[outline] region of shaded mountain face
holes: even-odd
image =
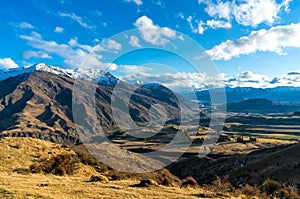
[[[182,161],[176,162],[169,166],[168,169],[175,175],[182,179],[186,177],[191,176],[196,179],[199,184],[208,184],[215,180],[217,176],[221,177],[228,176],[230,181],[237,186],[247,184],[260,184],[267,178],[275,179],[288,184],[295,184],[299,185],[300,179],[299,165],[300,159],[299,155],[300,149],[300,144],[294,144],[296,145],[283,146],[279,146],[267,149],[262,149],[243,155],[238,155],[226,156],[214,159],[213,157],[200,158],[196,157],[190,157]]]
[[[245,100],[240,102],[227,104],[227,110],[228,112],[247,113],[282,113],[295,112],[299,110],[300,110],[300,106],[293,105],[289,105],[278,103],[265,99],[248,99],[250,100]]]
[[[268,88],[262,89],[264,88],[239,87],[233,88],[227,87],[225,88],[227,103],[231,103],[238,102],[250,99],[255,99],[259,98],[263,99],[267,99],[271,101],[282,103],[300,104],[300,87],[284,87]],[[210,95],[208,90],[204,90],[202,91],[197,91],[196,94],[197,97],[200,101],[205,103],[210,102]],[[218,93],[223,91],[220,89],[214,89],[211,91],[215,94],[213,95],[218,95]]]
[[[72,97],[73,87],[75,80],[64,74],[55,74],[46,71],[35,71],[10,77],[0,82],[0,130],[1,136],[35,137],[56,142],[80,143],[80,141],[75,128],[72,107]],[[147,123],[150,121],[149,108],[156,104],[163,106],[167,113],[167,121],[180,121],[180,110],[176,96],[169,90],[162,86],[160,87],[141,87],[135,91],[130,100],[129,105],[129,110],[131,118],[137,123]],[[110,134],[112,129],[116,127],[113,115],[111,109],[111,97],[113,90],[113,84],[103,84],[101,85],[86,81],[80,81],[88,87],[92,84],[97,87],[95,95],[95,106],[97,117],[105,133]],[[89,120],[90,114],[86,106],[82,103],[81,108],[87,126],[93,127]],[[117,83],[116,79],[110,73],[107,77],[106,82]],[[157,108],[156,115],[163,117],[164,113]],[[82,128],[86,128],[83,124]],[[122,95],[119,99],[122,100]]]

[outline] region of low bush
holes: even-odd
[[[264,189],[264,190],[269,196],[273,197],[278,193],[281,188],[281,184],[277,181],[269,179],[268,179],[264,181],[262,185]]]
[[[58,155],[54,155],[49,159],[44,159],[38,162],[36,162],[31,165],[30,166],[29,170],[33,173],[42,173],[58,175],[62,176],[67,174],[70,175],[74,174],[78,169],[78,165],[80,161],[76,155],[66,154],[60,154]]]
[[[105,176],[101,175],[92,175],[90,178],[89,182],[108,182],[108,180]]]
[[[84,165],[89,165],[95,168],[97,172],[102,173],[106,173],[108,172],[108,168],[107,166],[103,164],[98,160],[91,154],[90,153],[84,146],[85,145],[75,145],[77,146],[73,146],[72,148],[75,152],[79,159],[81,163],[86,164]]]
[[[193,177],[190,176],[182,180],[181,188],[182,187],[191,187],[195,188],[198,187],[198,183],[197,182]]]

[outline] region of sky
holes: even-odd
[[[167,85],[197,88],[208,72],[202,71],[201,78],[188,60],[165,50],[173,47],[176,53],[186,51],[196,56],[191,61],[204,57],[215,64],[219,73],[206,79],[217,84],[221,77],[227,85],[234,86],[271,87],[285,85],[300,86],[300,2],[296,0],[191,0],[97,0],[73,0],[28,0],[20,1],[2,0],[0,7],[0,28],[1,32],[0,69],[19,68],[41,62],[65,68],[79,68],[83,62],[92,63],[100,67],[104,67],[125,80],[138,82],[149,81],[154,78],[159,79]],[[190,39],[198,43],[200,48],[189,48],[187,44]],[[133,51],[121,56],[121,52],[129,46]],[[163,50],[144,49],[148,46]],[[108,63],[110,56],[115,57],[112,63]],[[95,56],[90,55],[97,51]]]

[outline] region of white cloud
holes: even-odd
[[[139,38],[135,36],[130,36],[130,39],[129,44],[134,47],[141,47],[141,45],[139,43]]]
[[[208,7],[204,8],[208,15],[216,19],[224,19],[229,22],[234,19],[238,23],[247,26],[251,26],[255,27],[260,24],[272,25],[276,20],[280,19],[279,15],[283,11],[288,12],[289,8],[289,5],[292,0],[283,0],[279,3],[274,0],[246,0],[248,1],[243,0],[231,1],[218,0],[215,4],[213,0],[198,0],[199,4],[204,4]]]
[[[65,30],[61,27],[56,27],[54,31],[54,32],[59,33],[61,33]]]
[[[206,22],[207,26],[212,27],[210,28],[215,29],[222,28],[229,29],[233,26],[230,25],[232,24],[226,21],[218,20],[209,20]]]
[[[118,65],[114,63],[108,63],[110,64],[106,64],[106,69],[111,71],[115,71],[118,70]]]
[[[204,34],[205,29],[204,25],[206,24],[202,21],[200,21],[196,20],[196,28],[193,24],[193,18],[194,17],[190,16],[186,18],[186,20],[188,23],[193,33]]]
[[[186,18],[186,20],[188,23],[193,33],[201,34],[201,35],[209,28],[216,29],[220,28],[229,29],[232,27],[230,22],[229,22],[225,20],[217,20],[211,19],[213,20],[208,20],[205,22],[201,20],[196,19],[191,16],[190,16]],[[184,19],[184,17],[183,15],[181,15],[183,18],[180,19]]]
[[[87,23],[83,21],[82,17],[78,16],[74,13],[63,13],[59,12],[58,15],[62,17],[66,17],[71,19],[76,22],[81,26],[85,28],[92,29],[93,29],[93,26],[88,25]]]
[[[67,44],[60,44],[54,41],[50,41],[44,40],[40,34],[33,31],[31,35],[20,35],[20,39],[21,38],[27,41],[30,46],[34,48],[39,50],[38,52],[30,51],[24,52],[23,55],[28,58],[38,58],[38,56],[44,56],[41,58],[47,58],[52,57],[49,55],[56,55],[64,59],[64,63],[69,67],[74,68],[84,65],[86,67],[91,68],[95,67],[99,69],[104,69],[115,70],[117,69],[117,65],[110,63],[105,63],[100,60],[104,57],[100,54],[99,54],[93,46],[85,45],[79,43],[77,38],[71,38]],[[104,40],[101,44],[97,45],[99,47],[98,50],[105,51],[109,51],[111,50],[115,51],[120,50],[122,45],[113,40]]]
[[[158,83],[163,85],[173,90],[178,91],[187,91],[193,89],[202,89],[208,86],[212,86],[213,85],[218,87],[224,82],[223,80],[224,74],[219,74],[214,77],[208,77],[205,73],[199,74],[201,73],[192,73],[178,72],[172,73],[167,71],[165,72],[156,68],[144,66],[140,66],[130,65],[122,66],[122,64],[119,68],[120,73],[121,72],[125,74],[119,78],[123,80],[130,83],[144,84],[149,83]]]
[[[19,27],[22,29],[32,29],[35,27],[31,24],[26,22],[23,22],[19,24]]]
[[[30,50],[28,51],[23,52],[22,56],[24,59],[37,58],[45,58],[49,59],[53,58],[46,53],[42,51],[34,51]]]
[[[78,67],[84,60],[89,54],[93,48],[93,47],[86,45],[82,45],[77,42],[78,41],[75,42],[76,39],[71,39],[72,41],[67,44],[58,44],[57,42],[44,40],[40,34],[36,32],[34,32],[30,35],[22,35],[19,37],[27,41],[30,46],[34,48],[50,54],[54,54],[59,56],[63,58],[65,63],[66,64],[71,67]],[[99,66],[101,66],[101,62],[99,61],[98,60]]]
[[[232,87],[248,87],[261,88],[268,87],[270,84],[270,78],[264,75],[256,74],[250,71],[245,71],[247,72],[243,72],[237,75],[235,76],[237,77],[230,78],[225,81],[227,86]]]
[[[226,2],[218,1],[217,5],[210,0],[200,0],[199,3],[203,3],[207,5],[207,8],[206,6],[205,11],[212,17],[214,17],[221,18],[229,20],[232,10],[232,3],[230,2]]]
[[[198,23],[198,27],[197,32],[200,34],[204,34],[205,29],[206,29],[204,25],[206,24],[202,21],[199,21]]]
[[[209,87],[213,87],[217,88],[226,86],[231,87],[242,87],[265,88],[271,88],[281,86],[300,86],[300,70],[281,75],[277,77],[269,77],[265,75],[257,74],[250,71],[246,71],[236,75],[232,77],[225,77],[224,73],[217,74],[214,76],[209,76],[205,73],[193,73],[177,72],[173,73],[167,72],[160,72],[155,70],[155,68],[145,66],[127,65],[120,65],[118,71],[124,73],[120,78],[125,81],[131,83],[139,84],[154,83],[158,83],[163,85],[175,91],[188,91],[192,89],[206,89]]]
[[[274,27],[268,30],[262,29],[258,31],[252,31],[249,36],[242,37],[236,41],[228,40],[216,46],[211,49],[206,51],[206,55],[207,54],[214,60],[229,60],[234,57],[238,57],[240,55],[245,55],[257,52],[257,51],[266,52],[274,52],[279,54],[284,55],[283,49],[289,47],[300,48],[300,23],[297,24],[292,24],[284,26],[280,26]]]
[[[106,41],[105,40],[104,44],[101,45],[106,48],[106,49],[119,51],[120,50],[122,49],[122,45],[114,40],[110,39]]]
[[[10,58],[0,58],[0,68],[5,69],[16,68],[20,67]]]
[[[70,46],[74,46],[78,45],[78,43],[77,38],[71,38],[68,43]]]
[[[165,27],[159,27],[158,25],[154,25],[152,20],[146,16],[141,16],[143,17],[138,18],[134,24],[138,29],[139,27],[142,36],[144,40],[155,45],[166,45],[169,41],[169,39],[173,39],[176,38],[176,32],[173,30],[169,28]]]
[[[128,2],[133,2],[137,5],[139,6],[143,4],[142,0],[125,0]]]
[[[271,78],[267,76],[253,73],[254,72],[248,71],[247,72],[243,72],[237,75],[235,76],[237,77],[227,78],[225,81],[225,85],[231,87],[243,87],[264,88],[272,88],[282,86],[289,86],[300,87],[300,71],[288,72],[290,73],[280,75],[276,77]]]
[[[225,78],[225,74],[221,73],[213,77],[208,76],[204,73],[181,73],[183,72],[171,73],[155,74],[151,73],[151,69],[146,67],[134,66],[126,66],[127,73],[120,78],[123,80],[132,83],[142,84],[151,83],[158,83],[163,85],[175,91],[188,91],[194,89],[200,90],[202,89],[206,89],[209,87],[213,87],[217,88],[226,86],[229,87],[241,87],[264,88],[272,88],[282,86],[296,86],[300,87],[300,71],[287,74],[283,74],[277,77],[271,78],[265,75],[257,74],[250,71],[243,72],[234,76],[236,77]]]

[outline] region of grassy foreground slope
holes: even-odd
[[[0,198],[6,199],[41,198],[53,199],[70,198],[154,198],[170,199],[175,198],[269,198],[262,189],[254,186],[247,185],[242,188],[235,188],[229,181],[219,178],[210,184],[204,184],[200,187],[197,183],[191,176],[180,179],[172,174],[166,169],[149,173],[137,174],[124,173],[109,169],[102,165],[92,164],[94,160],[89,159],[87,153],[82,160],[83,151],[63,145],[57,144],[42,140],[31,138],[2,138],[0,142]],[[284,194],[290,198],[299,198],[296,187],[292,186],[282,187],[278,186],[278,194]]]
[[[230,194],[226,193],[216,193],[197,187],[190,187],[170,186],[156,185],[145,187],[134,187],[141,181],[137,178],[118,180],[111,180],[99,182],[90,182],[91,175],[107,175],[103,173],[98,173],[94,167],[79,163],[75,173],[72,175],[67,175],[59,176],[51,174],[37,173],[27,172],[31,165],[44,159],[49,159],[55,155],[66,154],[75,155],[75,152],[71,149],[62,145],[56,144],[50,142],[32,138],[5,138],[0,140],[0,198],[55,198],[59,199],[64,198],[149,198],[209,198],[231,198]]]

